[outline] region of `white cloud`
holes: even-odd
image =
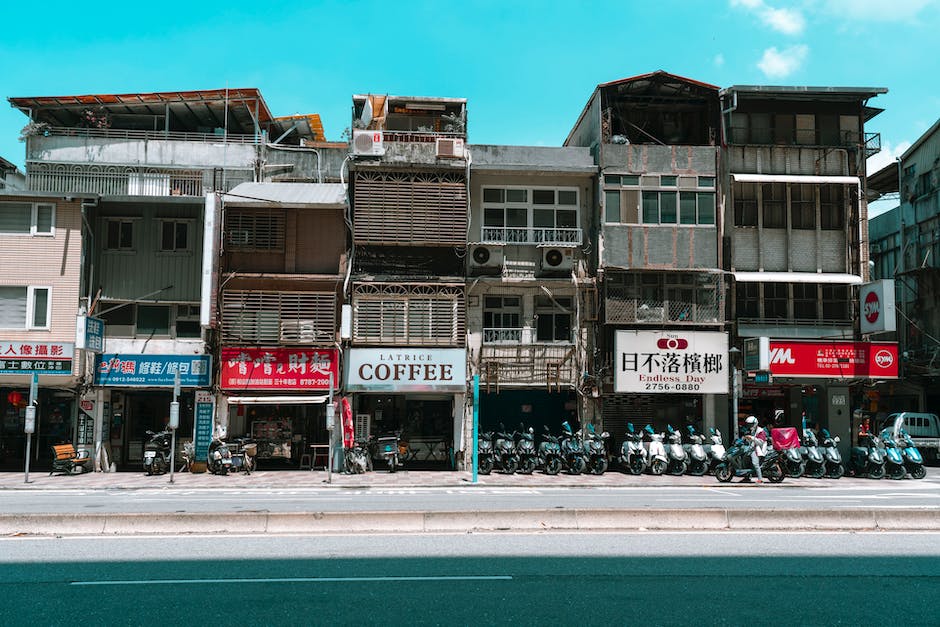
[[[894,146],[889,142],[883,140],[881,151],[867,160],[866,165],[867,171],[869,175],[874,173],[880,170],[890,163],[894,162],[907,150],[911,147],[912,143],[909,141],[903,141]]]
[[[823,8],[825,12],[847,20],[881,22],[903,22],[915,19],[922,9],[928,6],[937,5],[937,0],[894,0],[889,4],[881,0],[824,0]]]
[[[809,52],[808,46],[800,44],[782,50],[772,47],[765,50],[761,59],[757,64],[758,68],[769,78],[785,78],[799,69],[808,56]]]
[[[713,61],[715,66],[720,67],[724,66],[725,60],[723,54],[719,53],[714,57]]]
[[[798,35],[802,33],[806,24],[803,14],[798,9],[786,8],[774,8],[762,0],[730,0],[731,7],[740,7],[756,15],[765,25],[778,32],[789,35]]]

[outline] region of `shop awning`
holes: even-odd
[[[734,173],[731,175],[736,182],[772,183],[817,183],[824,184],[826,183],[860,185],[860,181],[859,177],[853,176],[848,176],[794,175],[770,174],[744,174]]]
[[[837,273],[788,272],[787,272],[734,272],[735,281],[742,282],[798,283],[854,284],[862,284],[862,277],[857,275]]]
[[[233,396],[226,398],[229,405],[254,405],[258,404],[279,405],[290,405],[319,404],[327,402],[329,398],[328,395],[302,395],[300,396],[293,395],[289,396]]]

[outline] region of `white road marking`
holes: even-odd
[[[210,583],[214,584],[225,583],[331,583],[340,582],[344,583],[365,582],[392,582],[401,581],[405,582],[424,581],[468,581],[513,580],[513,576],[505,575],[495,575],[491,576],[390,576],[368,577],[302,577],[280,578],[233,578],[154,580],[109,580],[71,581],[69,585],[84,586],[107,585],[164,585]]]
[[[704,488],[708,491],[711,492],[725,495],[730,496],[741,496],[741,493],[737,492],[734,492],[712,488]]]

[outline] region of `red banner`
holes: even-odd
[[[329,374],[333,374],[334,388],[339,386],[337,349],[271,348],[222,348],[221,353],[221,388],[228,390],[329,390]]]
[[[899,370],[898,365],[899,353],[897,343],[889,342],[815,341],[782,341],[770,340],[770,371],[773,376],[790,377],[897,379]]]

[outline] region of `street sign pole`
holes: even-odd
[[[179,425],[179,404],[180,388],[181,384],[179,372],[177,368],[174,379],[173,400],[170,405],[169,426],[171,433],[171,448],[169,464],[169,471],[170,475],[169,480],[170,485],[174,483],[176,431]]]
[[[333,404],[333,391],[334,381],[332,370],[329,374],[329,383],[328,404],[326,410],[326,418],[328,434],[329,438],[328,443],[327,476],[327,483],[331,483],[333,463],[333,442],[335,431],[335,414]]]
[[[28,404],[26,411],[24,430],[27,436],[27,440],[25,466],[25,475],[24,482],[29,484],[29,470],[31,451],[31,439],[32,435],[35,431],[37,398],[38,394],[38,381],[39,377],[38,373],[33,373],[31,381]]]
[[[479,374],[473,376],[473,421],[472,466],[472,483],[477,483],[478,479],[478,449],[479,427]]]

